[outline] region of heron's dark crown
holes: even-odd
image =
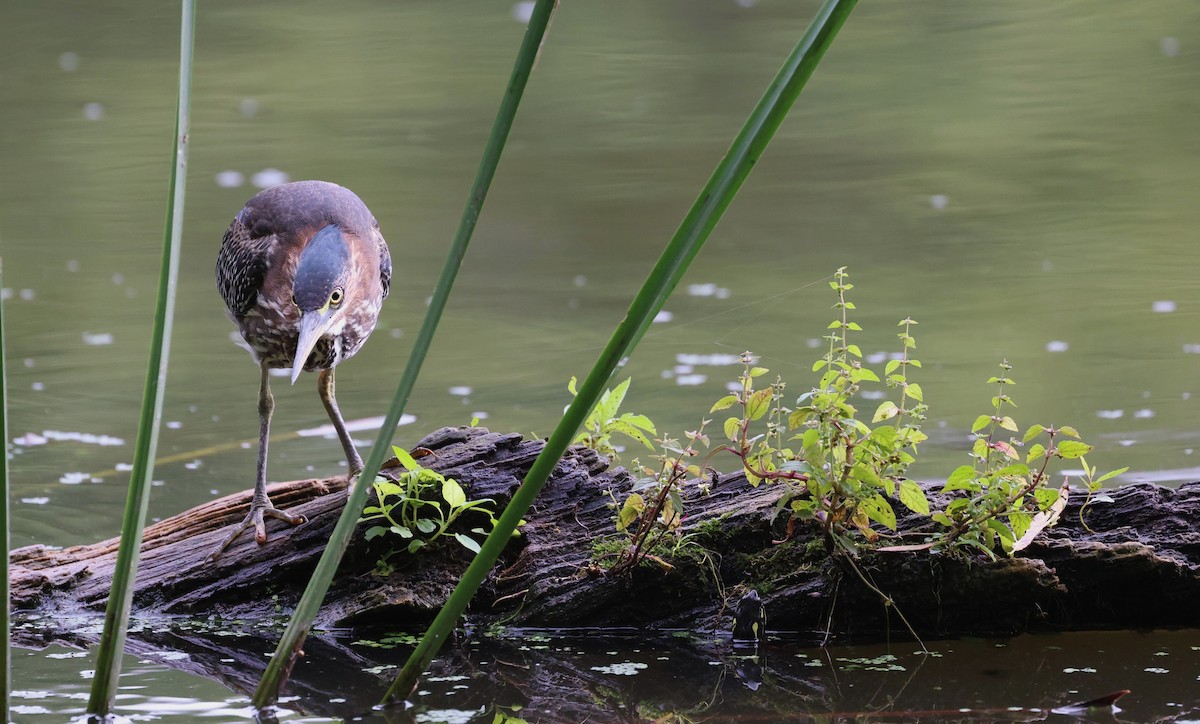
[[[293,285],[293,294],[295,302],[302,312],[312,311],[322,308],[329,301],[331,292],[344,281],[350,262],[348,246],[340,228],[329,224],[317,232],[304,248],[299,260]]]

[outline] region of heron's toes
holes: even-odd
[[[299,525],[307,522],[307,518],[302,515],[293,515],[269,504],[253,504],[247,515],[209,556],[210,559],[215,559],[229,547],[244,531],[253,528],[255,532],[255,540],[260,545],[266,544],[268,540],[265,518],[273,518],[282,520],[290,525]]]

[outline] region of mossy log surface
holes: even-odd
[[[721,478],[706,496],[689,484],[682,533],[687,539],[667,566],[649,560],[623,576],[606,574],[595,558],[615,536],[613,501],[624,499],[635,480],[593,451],[573,447],[562,460],[469,613],[478,622],[502,621],[523,626],[640,626],[703,629],[727,627],[735,601],[746,589],[756,588],[766,603],[769,630],[830,631],[835,638],[867,639],[903,631],[900,623],[845,563],[825,556],[822,544],[804,529],[782,544],[783,526],[772,518],[780,487],[751,487],[740,473]],[[1107,493],[1111,501],[1093,503],[1085,513],[1089,531],[1079,523],[1080,496],[1073,496],[1059,523],[1013,559],[963,559],[928,553],[873,553],[859,558],[858,568],[895,602],[920,635],[999,634],[1041,629],[1124,628],[1197,625],[1200,594],[1200,483],[1173,488],[1136,483]],[[344,481],[333,479],[279,483],[270,490],[275,504],[307,516],[309,523],[293,528],[272,520],[269,543],[259,547],[248,533],[214,562],[207,558],[229,526],[242,520],[249,503],[249,491],[211,502],[150,526],[146,531],[135,596],[135,614],[217,616],[224,619],[267,619],[287,612],[298,599],[344,504]],[[384,578],[373,574],[376,560],[387,550],[387,541],[354,541],[317,621],[318,626],[409,625],[431,619],[459,579],[471,555],[452,541],[415,556],[397,554],[395,571]],[[60,549],[31,546],[11,552],[13,609],[58,618],[102,610],[109,588],[117,541]],[[542,442],[476,428],[444,428],[417,443],[431,452],[421,463],[461,482],[470,498],[493,498],[498,509],[506,503],[542,447]],[[921,522],[911,514],[900,521],[910,529]]]

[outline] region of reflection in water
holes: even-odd
[[[934,641],[927,655],[912,644],[819,648],[802,639],[770,636],[756,655],[734,647],[728,637],[666,633],[652,636],[605,631],[499,630],[461,638],[446,647],[421,681],[409,712],[390,712],[400,720],[437,721],[464,715],[463,721],[490,721],[498,708],[541,722],[653,720],[670,715],[696,721],[803,721],[819,716],[840,720],[968,720],[1039,721],[1051,718],[1050,710],[1125,689],[1133,692],[1120,702],[1119,720],[1140,721],[1196,718],[1200,703],[1194,684],[1200,665],[1200,630],[1021,636],[1011,640]],[[123,691],[120,709],[168,718],[184,714],[246,716],[246,704],[274,646],[276,630],[210,624],[203,626],[145,625],[131,636],[129,678],[152,681],[187,681],[216,699],[164,698],[156,688]],[[374,709],[417,639],[407,634],[356,636],[346,633],[310,636],[281,703],[281,720],[303,715],[306,721],[385,719]],[[38,652],[32,665],[56,681],[75,681],[88,662],[79,653],[55,644]],[[74,690],[17,692],[15,699],[59,717],[79,710]],[[1114,721],[1112,711],[1092,710],[1087,720]],[[202,682],[217,682],[239,696],[230,697]]]

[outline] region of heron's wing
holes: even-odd
[[[390,252],[389,248],[377,225],[372,228],[372,235],[377,244],[380,258],[380,278],[383,295],[383,299],[387,297],[390,291],[390,286],[392,275],[392,266]]]
[[[255,304],[267,273],[270,247],[274,239],[273,235],[254,238],[251,230],[243,223],[240,213],[226,230],[218,257],[216,271],[218,289],[232,316],[243,317]]]

